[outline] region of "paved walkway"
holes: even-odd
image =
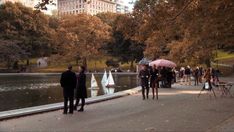
[[[0,122],[0,131],[73,131],[97,131],[102,132],[109,131],[113,132],[118,131],[140,131],[138,132],[147,131],[182,131],[186,132],[191,131],[211,131],[209,132],[218,131],[234,131],[234,98],[224,97],[218,97],[217,99],[211,98],[208,95],[204,94],[199,98],[196,98],[201,88],[197,87],[191,87],[175,85],[173,89],[160,89],[160,96],[158,101],[150,99],[148,100],[142,100],[140,93],[134,95],[103,102],[86,106],[85,108],[85,112],[81,113],[76,112],[72,115],[63,115],[62,110],[14,119],[4,121]]]

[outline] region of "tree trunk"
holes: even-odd
[[[130,70],[133,71],[134,71],[134,67],[133,63],[134,65],[134,60],[131,61]]]
[[[11,66],[10,59],[7,59],[7,69],[9,70]]]
[[[78,59],[76,57],[76,65],[78,65]]]
[[[29,66],[30,62],[28,58],[26,61],[26,65]]]
[[[85,57],[83,57],[83,65],[87,71],[87,58]]]
[[[207,67],[211,67],[211,63],[210,59],[206,59],[205,62],[205,63]]]
[[[97,72],[96,62],[97,63],[95,58],[95,64],[94,62],[95,67],[94,70],[95,68],[95,72]]]

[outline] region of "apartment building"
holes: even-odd
[[[57,1],[58,9],[58,13],[59,15],[76,14],[85,13],[93,15],[97,14],[101,12],[116,12],[116,4],[114,0],[59,0]]]

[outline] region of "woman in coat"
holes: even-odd
[[[79,66],[79,74],[77,76],[77,80],[76,95],[76,99],[75,110],[77,110],[77,107],[81,99],[81,108],[77,111],[82,112],[84,111],[85,99],[86,97],[87,99],[87,93],[86,84],[86,80],[85,67],[83,66]]]
[[[208,83],[209,87],[208,89],[211,90],[212,89],[211,80],[211,72],[210,68],[208,68],[205,73],[204,78],[206,83]],[[205,86],[204,87],[205,89]]]
[[[157,68],[155,64],[150,70],[150,86],[152,89],[153,100],[155,97],[155,89],[156,91],[156,96],[158,100],[158,75],[159,73]]]

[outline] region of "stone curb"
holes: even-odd
[[[45,75],[61,75],[61,73],[0,73],[0,76],[13,76],[11,75],[18,76],[30,76]],[[134,72],[112,72],[113,75],[138,75],[138,73]],[[101,75],[105,73],[103,72],[99,72],[95,73],[92,74],[96,75],[100,75],[101,73]],[[87,73],[86,74],[90,75],[93,73]]]
[[[57,103],[53,104],[39,106],[26,108],[21,109],[13,110],[8,111],[0,112],[0,121],[3,120],[20,117],[30,115],[47,112],[59,110],[63,108],[63,103]],[[92,98],[88,98],[86,102],[86,104],[92,104],[105,101],[114,99],[126,96],[135,94],[141,91],[141,88],[139,87],[128,90],[119,92],[118,92],[111,95],[104,95]]]

